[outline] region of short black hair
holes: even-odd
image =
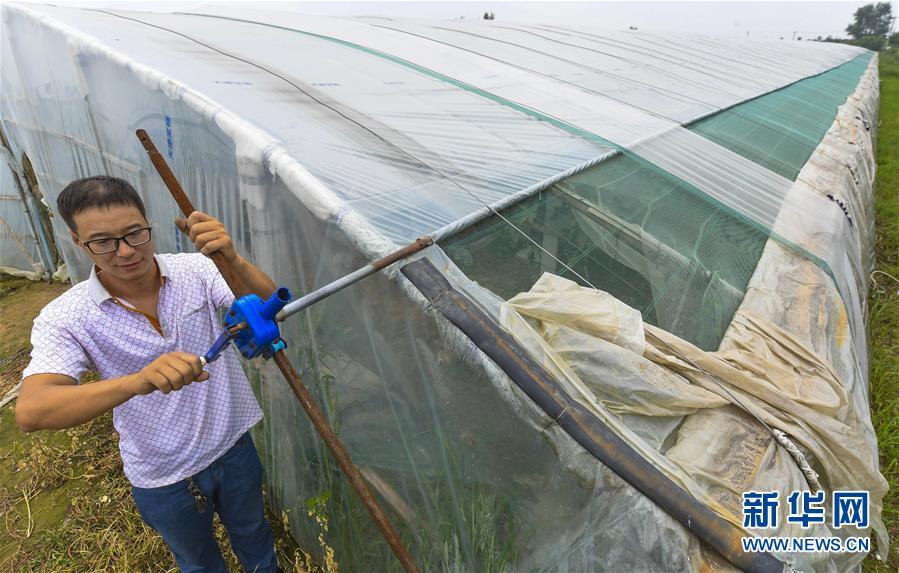
[[[109,176],[94,176],[76,180],[67,185],[59,195],[57,199],[57,208],[61,216],[72,231],[77,231],[73,216],[90,208],[106,208],[117,205],[135,206],[146,220],[146,211],[142,200],[131,184],[124,180]]]

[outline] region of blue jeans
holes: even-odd
[[[218,545],[213,535],[213,513],[217,512],[228,533],[232,548],[247,572],[272,573],[278,571],[271,527],[265,518],[261,485],[262,467],[250,434],[246,433],[222,456],[192,478],[206,500],[205,511],[200,514],[194,497],[189,490],[189,478],[160,488],[132,488],[134,500],[144,521],[161,535],[174,554],[177,565],[183,573],[228,573]]]

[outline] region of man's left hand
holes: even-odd
[[[180,231],[188,235],[199,251],[208,257],[217,252],[221,252],[228,262],[234,263],[238,257],[231,238],[223,223],[208,214],[194,210],[186,220],[181,218],[175,220],[176,225]]]

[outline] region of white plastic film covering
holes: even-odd
[[[41,257],[40,246],[32,225],[23,196],[20,192],[20,182],[8,161],[4,161],[0,166],[0,217],[0,270],[9,273],[24,273],[35,278],[40,278],[46,269]]]
[[[590,289],[547,273],[527,292],[516,296],[503,305],[500,314],[503,325],[569,387],[568,392],[611,424],[623,424],[640,436],[651,449],[642,452],[648,457],[660,457],[657,463],[671,473],[700,499],[711,494],[716,501],[709,506],[724,507],[736,523],[741,519],[741,495],[743,491],[776,489],[785,495],[802,480],[795,463],[775,443],[767,431],[755,455],[779,455],[781,463],[758,474],[761,463],[747,451],[705,450],[733,432],[747,433],[759,423],[749,417],[729,428],[727,422],[716,422],[715,415],[739,419],[729,407],[719,414],[699,413],[730,404],[787,433],[811,454],[826,490],[864,489],[871,492],[873,513],[880,514],[880,501],[888,486],[877,468],[877,445],[866,419],[866,403],[853,399],[833,368],[797,339],[768,320],[738,310],[718,352],[706,353],[658,328],[647,324],[645,341],[638,313],[603,292]],[[859,535],[865,532],[819,529],[815,535]],[[769,534],[801,535],[782,518],[782,528]],[[885,542],[886,531],[879,517],[874,526]],[[736,438],[739,449],[748,448],[745,439]],[[682,417],[697,414],[698,421]]]
[[[759,420],[787,433],[804,451],[827,491],[858,488],[871,491],[873,512],[878,512],[887,484],[878,471],[877,440],[868,414],[866,343],[852,336],[847,315],[850,305],[863,308],[859,299],[845,301],[823,269],[775,240],[769,240],[717,353],[706,353],[654,326],[643,325],[648,335],[644,352],[632,339],[640,331],[630,308],[604,294],[546,274],[526,293],[517,295],[506,303],[481,287],[468,283],[449,260],[439,259],[441,268],[519,339],[542,364],[556,374],[567,391],[623,435],[640,436],[641,452],[699,498],[714,497],[708,505],[733,518],[740,516],[739,494],[750,489],[788,492],[809,487],[796,461],[775,444],[771,433]],[[806,220],[800,227],[804,243],[816,242],[836,251],[860,269],[870,269],[870,248],[854,251],[860,243],[870,245],[873,156],[871,125],[876,122],[876,65],[873,61],[793,187],[833,194],[852,205],[854,243],[840,244],[833,234],[844,223],[839,218]],[[822,556],[778,555],[799,570],[851,570],[858,567],[863,555]],[[593,472],[571,450],[570,438],[559,432],[553,435],[562,460],[586,480]],[[865,535],[857,530],[795,529],[781,520],[782,527],[765,535]],[[883,556],[890,541],[879,517],[873,527]],[[704,390],[733,404],[724,408],[698,393]],[[628,257],[623,241],[607,249]],[[691,362],[709,372],[725,389],[696,368]],[[540,414],[531,413],[535,426],[544,422]],[[644,241],[644,250],[658,248]],[[651,278],[649,269],[639,270]]]
[[[397,159],[428,175],[391,193],[383,180],[374,194],[367,189],[348,196],[353,208],[364,211],[386,237],[404,243],[567,168],[607,151],[612,145],[646,161],[765,230],[773,230],[787,244],[813,256],[834,276],[846,300],[855,300],[865,281],[841,255],[820,244],[801,243],[804,233],[794,227],[800,215],[822,218],[838,216],[838,208],[824,197],[793,189],[791,181],[685,128],[682,124],[831,68],[863,53],[858,47],[818,43],[798,51],[792,44],[775,60],[766,41],[752,51],[753,42],[742,42],[740,47],[752,55],[735,65],[733,49],[711,52],[707,40],[683,40],[683,47],[665,43],[655,51],[655,65],[681,77],[704,72],[706,78],[722,77],[735,91],[709,109],[672,113],[664,111],[669,98],[657,91],[663,82],[658,76],[648,83],[652,89],[625,78],[612,78],[613,85],[600,89],[591,84],[604,72],[583,73],[585,79],[565,80],[561,70],[553,74],[531,44],[492,42],[480,52],[470,41],[448,40],[442,27],[359,22],[255,10],[250,16],[238,7],[213,7],[191,14],[126,16],[176,33],[233,60],[260,66],[296,91],[335,111],[366,134],[372,133]],[[465,136],[471,130],[432,116],[396,114],[396,109],[414,110],[416,106],[396,105],[405,98],[395,97],[385,104],[381,83],[400,87],[403,94],[421,99],[409,76],[460,88],[449,92],[450,101],[481,99],[493,115],[520,116],[522,108],[559,137],[569,133],[595,145],[582,155],[557,154],[545,172],[521,168],[521,164],[544,164],[536,155],[553,150],[553,143],[537,140],[521,159],[509,158],[507,141],[523,141],[510,131],[495,147],[480,132]],[[630,50],[633,58],[651,54],[620,32],[610,39],[592,33],[588,41]],[[855,333],[864,330],[861,310],[850,308],[850,320]],[[684,86],[681,96],[697,96],[711,91],[701,84]],[[335,167],[332,162],[312,172],[329,184]],[[623,97],[615,90],[635,87],[647,101],[641,104],[638,97]],[[334,53],[334,59],[295,57],[310,50],[322,55]],[[578,62],[596,54],[577,43]],[[444,100],[437,104],[455,118],[461,116]],[[493,25],[479,26],[479,33],[489,38]],[[260,42],[259,35],[240,32],[255,28],[269,40]],[[841,232],[847,241],[853,239],[846,221]],[[324,62],[328,67],[309,69],[309,62]],[[383,67],[400,74],[401,80],[391,73],[379,74]],[[544,31],[543,36],[558,39],[560,33]],[[358,60],[361,67],[343,67]],[[283,50],[284,45],[295,45],[297,50]]]
[[[198,207],[225,221],[242,253],[297,293],[308,292],[423,234],[428,234],[593,159],[619,150],[665,177],[685,182],[703,198],[778,239],[769,241],[746,292],[721,283],[729,301],[789,332],[824,360],[816,372],[832,369],[855,418],[841,418],[868,449],[873,436],[862,401],[866,388],[863,293],[871,243],[869,151],[845,160],[856,167],[851,182],[804,170],[795,183],[687,129],[683,124],[849,61],[862,51],[834,44],[736,41],[609,32],[568,27],[325,19],[229,6],[203,8],[204,16],[3,5],[2,123],[16,155],[26,151],[51,206],[62,187],[75,178],[104,173],[131,180],[146,201],[159,251],[189,250],[172,223],[178,212],[133,133],[146,128]],[[668,515],[586,453],[540,413],[483,354],[449,325],[393,270],[343,291],[284,324],[288,353],[321,403],[353,458],[390,512],[423,570],[694,570],[728,565]],[[745,458],[783,470],[758,476],[782,487],[803,487],[803,476],[746,413],[676,368],[640,357],[637,316],[627,312],[631,325],[603,345],[609,360],[591,364],[606,380],[616,373],[639,387],[573,385],[636,449],[719,514],[735,520],[731,484],[691,450],[716,431],[732,444],[758,444]],[[305,516],[308,499],[318,499],[329,521],[327,540],[346,569],[389,569],[397,565],[272,365],[258,362],[247,365],[267,415],[257,434],[274,507],[287,513],[292,533],[308,548],[317,547],[318,524]],[[476,287],[435,247],[427,255],[498,318],[501,299]],[[855,477],[832,469],[816,428],[794,437],[814,452],[831,486]],[[56,218],[55,235],[74,278],[85,278],[87,268]],[[836,185],[858,211],[853,226],[819,187]],[[825,138],[833,154],[847,158],[846,134],[838,129]],[[671,261],[683,256],[677,245],[658,242],[656,249]],[[853,131],[853,145],[870,150],[870,134]],[[781,262],[799,279],[789,285],[779,284]],[[864,471],[875,488],[876,461],[867,455]],[[870,90],[857,98],[859,109],[874,109]],[[824,571],[835,564],[799,559],[799,563]],[[785,314],[783,300],[809,315]],[[839,126],[858,126],[852,113]],[[680,458],[659,455],[681,449]]]

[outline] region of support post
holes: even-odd
[[[397,558],[407,573],[420,573],[416,563],[400,538],[398,533],[370,491],[360,471],[354,464],[314,398],[302,382],[301,378],[283,351],[278,351],[274,356],[274,360],[280,371],[326,445],[336,459],[341,469],[348,479]],[[185,216],[188,217],[195,209],[173,173],[146,132],[140,128],[136,133],[160,175]],[[228,285],[237,297],[248,294],[238,276],[224,256],[217,252],[211,257]]]

